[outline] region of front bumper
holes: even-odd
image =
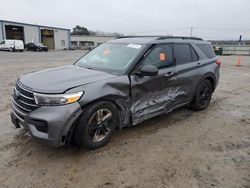
[[[57,147],[62,146],[65,144],[67,136],[71,127],[82,112],[81,106],[77,102],[71,104],[59,106],[53,106],[49,107],[47,106],[43,106],[29,113],[25,113],[15,102],[12,98],[11,107],[12,105],[11,119],[14,124],[17,128],[22,127],[30,132],[31,136],[43,141],[52,146]]]

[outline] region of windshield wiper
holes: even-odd
[[[93,70],[93,68],[89,67],[83,67],[87,69]]]
[[[92,70],[95,68],[83,66],[79,64],[80,65],[76,65],[82,68],[84,68]]]

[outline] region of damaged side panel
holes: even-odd
[[[178,104],[176,104],[176,99],[179,98],[185,97],[186,93],[182,89],[181,87],[170,87],[172,88],[167,88],[164,90],[160,92],[154,92],[150,93],[140,100],[136,101],[131,107],[133,123],[134,125],[139,123],[145,120],[155,116],[163,113],[167,113],[173,110]],[[179,101],[179,105],[181,105],[185,104],[185,103],[184,99],[183,102]],[[152,100],[147,100],[150,99]]]
[[[130,95],[130,83],[127,75],[123,75],[125,76],[118,76],[114,78],[97,82],[96,83],[82,86],[69,91],[67,92],[74,92],[74,90],[78,91],[80,90],[84,91],[84,95],[83,96],[80,100],[79,102],[83,107],[93,102],[100,100],[107,100],[113,102],[118,108],[120,112],[120,128],[124,127],[125,126],[130,126],[131,122],[131,113],[130,108],[131,104]]]
[[[116,104],[120,112],[120,128],[127,126],[135,125],[147,119],[155,116],[160,114],[169,112],[175,108],[189,102],[190,98],[188,97],[188,93],[190,93],[190,87],[186,87],[186,83],[178,81],[176,74],[174,74],[171,76],[166,76],[166,72],[175,71],[175,67],[170,67],[166,69],[160,70],[159,75],[155,76],[146,76],[132,75],[129,77],[126,75],[122,76],[118,76],[114,78],[97,82],[94,84],[84,85],[73,89],[67,92],[72,92],[81,90],[85,92],[79,102],[83,107],[93,102],[100,100],[108,100]]]
[[[178,81],[177,76],[175,73],[175,66],[160,70],[159,75],[150,77],[147,76],[131,75],[131,79],[132,103],[131,109],[133,122],[133,125],[137,124],[149,118],[153,117],[162,113],[166,113],[172,110],[176,107],[185,104],[189,99],[188,95],[189,91],[189,87],[185,87],[185,85]],[[170,75],[172,76],[168,76],[168,72],[174,73]]]
[[[112,79],[107,79],[94,83],[81,86],[73,89],[67,92],[72,92],[81,90],[85,92],[79,102],[83,107],[93,102],[101,100],[108,100],[114,103],[118,107],[120,114],[120,127],[135,125],[145,120],[160,114],[169,112],[178,107],[188,103],[191,101],[193,95],[194,85],[194,81],[188,78],[189,75],[185,73],[179,74],[177,72],[176,65],[159,70],[159,74],[156,76],[142,76],[135,74],[130,76],[126,75],[113,77]],[[168,72],[173,73],[169,77]]]

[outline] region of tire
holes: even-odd
[[[206,109],[209,105],[211,100],[213,91],[211,82],[207,79],[200,83],[200,84],[197,89],[196,93],[192,102],[191,103],[191,107],[193,110],[198,111]]]
[[[12,48],[10,48],[10,52],[14,52],[14,49]]]
[[[38,48],[35,50],[38,52],[41,50]]]
[[[74,132],[74,139],[77,145],[82,146],[84,146],[86,149],[91,150],[99,148],[107,144],[111,136],[118,125],[119,119],[118,110],[114,104],[106,101],[102,101],[93,104],[87,107],[80,118]],[[100,115],[101,118],[98,118],[98,115]],[[106,118],[105,120],[103,119]]]

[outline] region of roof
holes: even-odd
[[[103,36],[103,38],[107,37],[108,38],[117,38],[117,36],[107,35],[83,35],[71,34],[71,37],[98,37],[102,38]]]
[[[157,37],[139,37],[133,36],[135,37],[119,37],[113,40],[112,40],[108,42],[115,43],[133,43],[142,44],[146,44],[157,39]]]
[[[57,29],[62,30],[66,30],[70,31],[70,29],[62,28],[58,27],[54,27],[42,25],[31,24],[19,22],[4,20],[0,20],[0,22],[4,22],[14,24],[26,25],[31,26],[41,27],[48,28]]]
[[[169,42],[184,42],[182,41],[188,42],[203,43],[207,43],[207,41],[203,41],[203,39],[195,37],[174,36],[173,36],[122,36],[108,42],[113,43],[129,43],[146,44],[151,44]]]

